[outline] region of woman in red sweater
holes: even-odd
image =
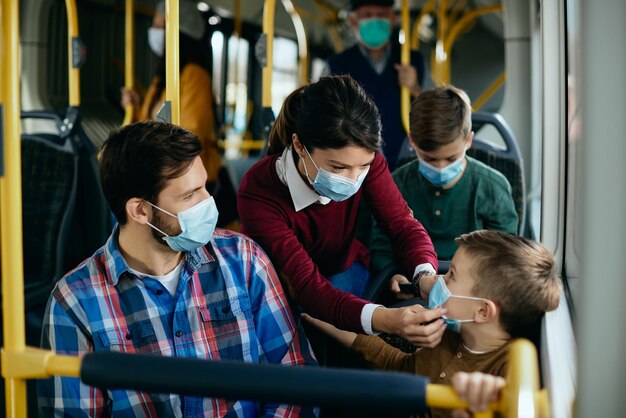
[[[384,332],[400,335],[417,345],[434,346],[439,342],[445,328],[440,308],[430,311],[417,306],[393,309],[370,303],[360,298],[369,284],[369,253],[365,246],[354,238],[357,213],[360,200],[365,199],[380,227],[390,238],[408,277],[413,277],[415,283],[422,274],[436,274],[437,258],[431,240],[419,222],[414,218],[392,179],[386,162],[380,150],[382,144],[380,118],[376,106],[355,81],[346,76],[324,77],[318,82],[299,88],[287,97],[270,134],[269,154],[254,165],[244,176],[239,190],[238,205],[243,231],[263,247],[279,272],[290,294],[306,313],[347,330],[369,334]]]

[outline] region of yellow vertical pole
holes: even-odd
[[[265,108],[271,108],[272,103],[271,90],[272,80],[273,58],[274,23],[275,7],[276,0],[264,0],[263,21],[263,32],[266,36],[266,63],[262,70],[262,106]]]
[[[80,72],[79,68],[74,66],[73,55],[73,40],[78,38],[79,34],[79,30],[77,12],[75,0],[65,0],[68,23],[68,52],[69,96],[69,106],[80,106]]]
[[[502,395],[503,415],[507,417],[541,417],[540,401],[546,401],[545,397],[540,396],[539,391],[539,372],[537,354],[535,347],[529,340],[516,340],[509,348],[508,357],[507,383]],[[550,409],[545,407],[544,411]]]
[[[401,65],[410,65],[410,54],[411,50],[410,46],[411,34],[410,19],[409,0],[402,0],[402,29],[403,33],[401,49]],[[401,89],[401,120],[406,133],[409,134],[409,123],[410,101],[411,93],[404,85]]]
[[[1,15],[2,46],[1,83],[0,93],[3,106],[4,172],[0,178],[0,241],[2,265],[2,283],[4,342],[4,350],[8,352],[21,352],[25,350],[25,330],[24,305],[22,223],[20,115],[20,65],[21,61],[19,43],[19,2],[12,0],[2,0]],[[6,417],[26,417],[26,383],[23,379],[7,378],[5,382],[6,410]],[[7,366],[3,364],[3,376]]]
[[[291,19],[295,30],[297,40],[299,61],[300,85],[308,84],[309,79],[309,61],[307,39],[306,30],[302,19],[298,11],[291,0],[281,0],[284,7]]]
[[[171,123],[178,125],[180,124],[180,112],[179,97],[180,93],[179,86],[179,15],[179,0],[166,0],[166,52],[166,96],[165,100],[170,103],[171,109]]]
[[[133,91],[134,87],[135,52],[134,47],[134,0],[126,0],[125,5],[125,88]],[[134,106],[132,104],[126,108],[123,126],[132,123],[135,110]]]
[[[447,59],[447,52],[445,49],[445,41],[447,30],[447,0],[439,0],[437,15],[437,38],[433,69],[433,79],[436,86],[440,86],[449,82],[446,78],[445,73],[445,67]]]

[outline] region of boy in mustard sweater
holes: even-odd
[[[449,272],[444,276],[424,276],[416,284],[421,297],[429,301],[429,308],[443,307],[445,314],[438,321],[447,328],[440,344],[434,348],[423,348],[409,355],[389,345],[376,336],[366,336],[344,331],[310,317],[306,318],[343,344],[359,354],[376,368],[385,370],[410,372],[429,377],[431,383],[452,384],[461,398],[468,402],[473,412],[486,410],[489,402],[496,400],[504,382],[502,378],[506,373],[507,348],[514,338],[527,336],[529,329],[538,327],[545,312],[553,310],[558,306],[561,288],[553,254],[539,243],[500,232],[483,230],[465,234],[455,240],[459,248],[453,258]],[[449,416],[447,411],[433,410],[433,416]]]

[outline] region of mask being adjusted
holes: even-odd
[[[149,226],[164,235],[162,239],[175,251],[179,252],[186,251],[192,251],[208,243],[212,238],[217,222],[219,214],[213,197],[210,197],[175,215],[149,202],[150,205],[168,215],[177,218],[181,229],[181,233],[175,236],[170,236],[160,229],[148,222]]]
[[[305,173],[309,182],[313,187],[317,193],[336,202],[342,201],[351,197],[359,190],[369,170],[369,167],[362,173],[358,176],[357,180],[352,180],[346,177],[336,174],[331,173],[317,166],[306,147],[303,147],[313,164],[317,170],[317,175],[314,181],[312,181],[306,166],[303,162]]]
[[[358,22],[359,36],[366,47],[373,49],[377,49],[385,45],[389,40],[391,33],[391,24],[389,19],[377,18],[368,18],[366,19],[362,19]]]
[[[435,283],[429,294],[429,309],[433,309],[437,307],[442,307],[450,298],[454,298],[479,301],[488,299],[458,295],[453,295],[446,285],[443,275],[438,275]],[[443,316],[443,318],[449,329],[456,332],[460,332],[462,323],[473,322],[476,320],[472,319],[453,319]]]
[[[441,168],[437,168],[418,157],[419,161],[419,172],[432,184],[439,187],[447,185],[455,179],[463,170],[463,162],[466,154],[464,149],[463,155],[461,157],[445,167]]]
[[[162,28],[149,27],[148,32],[148,42],[151,49],[157,56],[161,57],[164,55],[165,45],[165,30]]]

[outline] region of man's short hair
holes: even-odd
[[[122,226],[127,222],[126,203],[132,198],[142,198],[157,205],[157,197],[166,185],[167,181],[181,176],[188,171],[196,157],[200,155],[202,147],[196,135],[180,127],[167,123],[152,121],[145,121],[131,124],[112,131],[103,146],[100,168],[100,177],[103,190],[113,213]]]
[[[394,0],[351,0],[350,3],[350,7],[353,12],[355,10],[362,6],[369,5],[374,5],[386,7],[392,7],[394,4]]]
[[[413,102],[410,111],[410,131],[413,142],[420,149],[424,151],[433,151],[456,140],[461,137],[467,138],[471,129],[471,106],[469,97],[464,91],[452,86],[445,86],[422,92]]]
[[[558,307],[561,290],[561,282],[556,270],[556,264],[554,256],[546,247],[535,241],[498,231],[479,230],[459,237],[455,242],[473,259],[472,274],[475,279],[475,285],[472,292],[475,296],[491,300],[500,308],[500,321],[505,330],[513,337],[523,336],[532,325],[537,323],[545,312],[552,311]]]

